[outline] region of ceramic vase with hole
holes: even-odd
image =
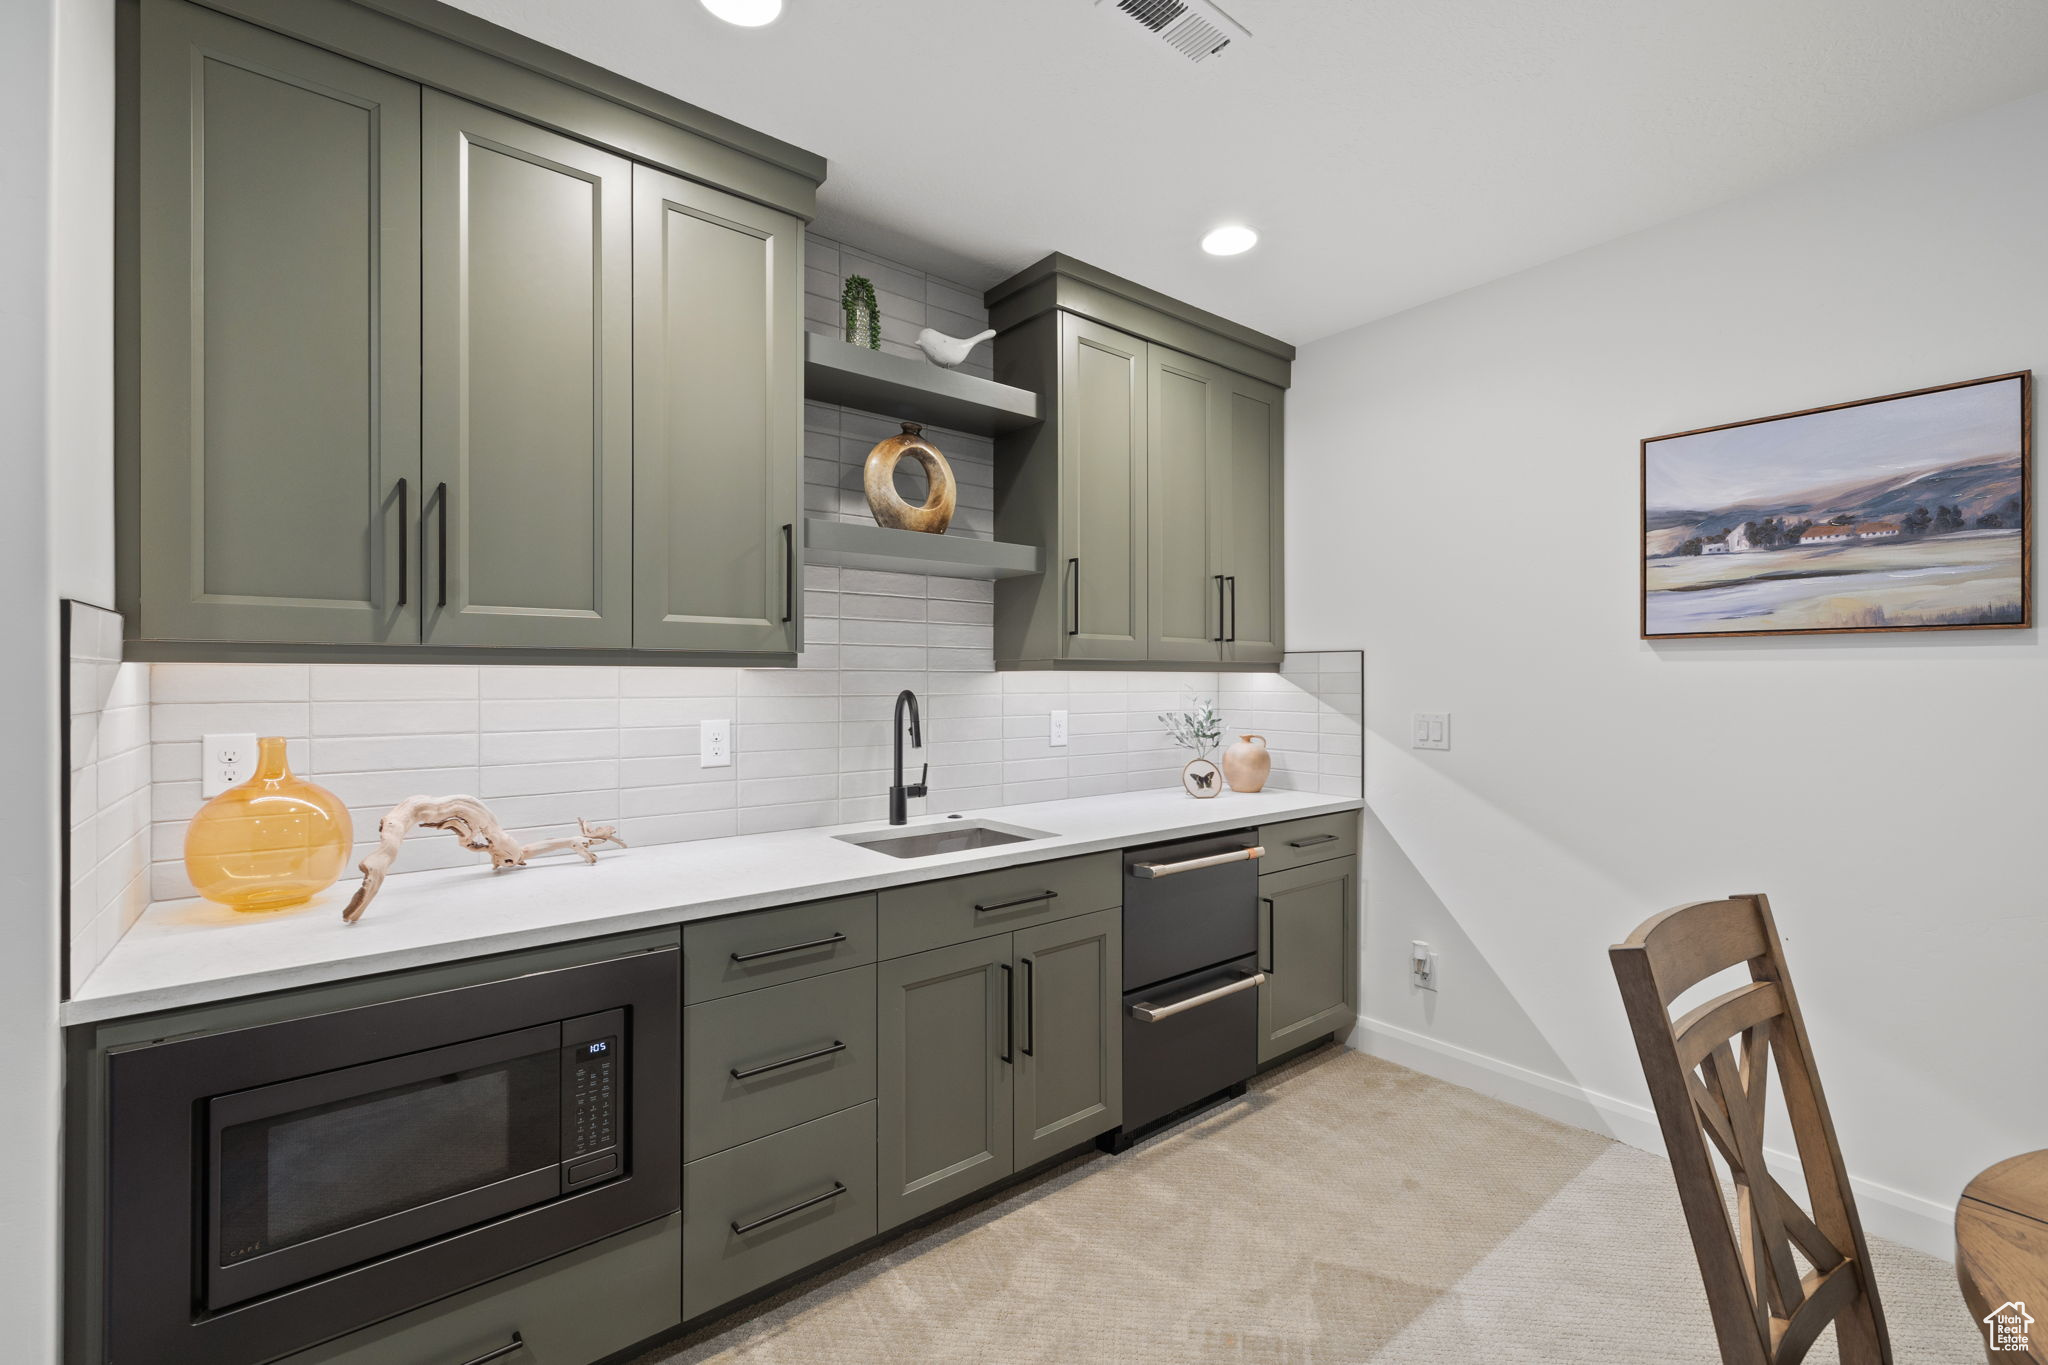
[[[263,912],[301,904],[336,882],[352,844],[352,823],[348,809],[332,792],[295,776],[288,765],[284,738],[262,737],[255,773],[246,781],[214,797],[191,819],[185,840],[184,861],[190,881],[201,896],[239,911]]]
[[[953,470],[944,455],[922,437],[922,426],[914,422],[902,422],[902,434],[882,440],[869,451],[863,470],[863,490],[878,526],[944,535],[957,508],[957,486]],[[913,506],[896,490],[895,467],[906,455],[923,467],[928,488],[922,505]]]
[[[1262,789],[1269,776],[1272,762],[1264,736],[1248,733],[1226,749],[1223,757],[1222,770],[1231,790],[1240,793],[1255,793]]]
[[[1188,794],[1199,799],[1215,798],[1223,786],[1222,774],[1215,763],[1206,757],[1198,757],[1191,760],[1184,766],[1181,777],[1182,784]]]

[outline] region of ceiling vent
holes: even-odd
[[[1249,39],[1250,33],[1210,0],[1117,0],[1117,9],[1152,33],[1185,58],[1198,63],[1216,56],[1234,41]]]

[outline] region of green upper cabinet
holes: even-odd
[[[420,472],[420,88],[405,80],[194,6],[168,0],[144,8],[134,123],[138,214],[129,228],[142,242],[120,343],[127,363],[121,503],[122,607],[155,638],[173,641],[337,642],[355,644],[418,640],[420,596],[405,585],[407,517],[418,515]]]
[[[1072,315],[1061,317],[1061,505],[1057,560],[1067,579],[1065,658],[1125,661],[1145,658],[1147,601],[1145,597],[1147,436],[1145,343],[1115,330]]]
[[[1220,368],[1156,345],[1146,348],[1150,436],[1148,538],[1149,659],[1213,663],[1222,657],[1226,572],[1221,568],[1228,492],[1214,477],[1222,453],[1216,447],[1213,416],[1223,381]]]
[[[702,185],[640,167],[634,173],[635,482],[633,643],[639,648],[744,652],[794,651],[799,647],[801,602],[799,524],[802,227],[796,218]]]
[[[1217,546],[1216,572],[1225,576],[1224,659],[1233,663],[1279,665],[1283,651],[1283,390],[1234,371],[1219,370],[1212,411],[1214,460],[1211,485],[1221,500],[1222,527],[1213,543]]]
[[[570,648],[628,646],[632,639],[633,392],[631,164],[621,158],[430,89],[424,95],[424,337],[425,633],[427,643]]]
[[[1274,667],[1282,657],[1283,406],[1293,347],[1063,256],[1051,256],[988,292],[998,380],[1039,392],[1047,420],[997,439],[997,539],[1046,546],[1048,572],[996,583],[996,656],[999,668],[1148,664],[1247,668]]]
[[[801,250],[825,164],[811,154],[484,25],[444,30],[437,5],[336,0],[132,0],[121,29],[116,198],[117,593],[133,658],[630,660],[640,653],[786,663],[800,647]]]

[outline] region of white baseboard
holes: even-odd
[[[1662,1133],[1654,1112],[1648,1105],[1605,1094],[1385,1022],[1361,1017],[1347,1043],[1353,1048],[1573,1126],[1600,1133],[1637,1148],[1663,1155]],[[1852,1172],[1851,1183],[1866,1232],[1952,1262],[1955,1207],[1857,1177]],[[1794,1155],[1768,1148],[1766,1154],[1779,1181],[1795,1191],[1800,1168]]]

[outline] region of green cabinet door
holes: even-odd
[[[999,1180],[1013,1170],[1012,1087],[1014,977],[1011,936],[1001,935],[882,962],[877,969],[877,1203],[880,1230],[894,1227]]]
[[[1059,576],[1064,594],[1063,657],[1077,660],[1142,661],[1147,650],[1147,342],[1064,311],[1059,316],[1061,357],[1059,369],[1060,474],[1058,562],[1047,567]]]
[[[1218,571],[1226,575],[1225,660],[1242,663],[1280,663],[1283,647],[1283,437],[1284,393],[1278,387],[1223,369],[1215,394],[1216,486],[1228,513],[1228,528],[1221,539]]]
[[[1357,1018],[1358,912],[1357,859],[1347,856],[1260,877],[1262,958],[1267,979],[1259,991],[1260,1058],[1261,1064],[1327,1034],[1346,1035]]]
[[[634,168],[635,483],[633,644],[636,648],[745,653],[787,653],[800,648],[800,585],[801,223],[787,214],[645,167]]]
[[[419,513],[420,95],[415,84],[206,10],[167,0],[140,10],[137,152],[135,408],[120,457],[122,603],[143,640],[365,644],[419,639],[419,599],[398,572]]]
[[[1121,1021],[1121,909],[1111,909],[1018,931],[1011,937],[1016,971],[1013,1166],[1022,1169],[1067,1150],[1117,1126],[1122,1120]]]
[[[573,648],[627,647],[631,642],[632,500],[631,165],[622,158],[430,89],[424,99],[424,475],[427,486],[420,595],[427,601],[424,637],[429,644]]]
[[[1148,450],[1147,455],[1148,659],[1215,663],[1225,656],[1226,561],[1221,553],[1227,531],[1228,488],[1215,477],[1224,457],[1215,416],[1223,407],[1227,372],[1210,363],[1152,344],[1147,349]]]

